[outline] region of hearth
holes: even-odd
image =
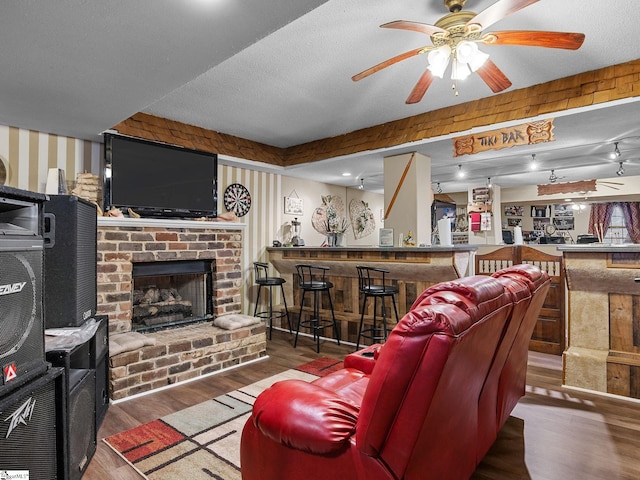
[[[213,318],[212,277],[214,269],[212,260],[182,260],[178,261],[145,262],[132,263],[132,330],[142,332],[156,331],[210,320]]]

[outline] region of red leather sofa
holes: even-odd
[[[518,265],[500,271],[492,276],[473,276],[435,285],[424,291],[390,334],[385,344],[370,346],[345,358],[343,369],[310,383],[296,380],[278,382],[258,396],[242,434],[241,447],[241,467],[243,480],[381,479],[450,480],[469,478],[494,441],[499,431],[525,390],[528,342],[550,284],[547,274],[530,265]]]

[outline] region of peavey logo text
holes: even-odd
[[[26,282],[19,282],[11,284],[0,285],[0,295],[6,295],[14,293],[18,293],[22,291],[26,284]]]
[[[17,426],[21,424],[26,426],[28,421],[30,421],[35,407],[36,402],[34,398],[29,398],[12,414],[4,420],[5,423],[9,422],[9,426],[6,434],[5,439],[9,437],[9,436]]]

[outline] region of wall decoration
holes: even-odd
[[[553,224],[557,230],[574,230],[574,218],[572,217],[563,216],[558,218],[553,218]]]
[[[524,207],[522,206],[508,205],[509,206],[504,206],[504,215],[507,216],[523,216],[524,212]]]
[[[544,231],[546,226],[550,224],[550,218],[535,218],[533,222],[535,231]]]
[[[551,215],[550,206],[548,205],[535,205],[531,207],[531,216],[534,217],[550,217]]]
[[[490,150],[498,150],[519,145],[529,145],[554,141],[555,139],[553,132],[553,118],[549,119],[491,131],[459,137],[453,138],[454,150],[454,156],[458,156],[478,153]]]
[[[537,187],[538,196],[545,195],[568,193],[597,191],[595,178],[594,180],[559,183],[554,183],[539,185]]]
[[[284,213],[292,215],[303,215],[303,199],[297,197],[289,196],[284,198]]]
[[[227,187],[224,193],[224,205],[227,210],[235,213],[238,217],[242,217],[248,213],[251,206],[251,196],[247,188],[238,183],[233,183]]]
[[[508,218],[507,221],[507,225],[510,227],[521,226],[522,224],[522,219],[520,218]]]
[[[349,206],[349,212],[351,225],[354,233],[354,238],[357,239],[363,238],[370,235],[374,232],[376,224],[373,213],[369,207],[368,203],[361,200],[351,199]]]
[[[321,196],[322,201],[322,205],[316,208],[312,215],[312,225],[317,232],[326,235],[333,233],[344,233],[348,226],[344,211],[344,204],[342,198],[336,195]]]
[[[554,207],[554,216],[573,216],[573,210],[572,205],[568,204],[555,204]]]

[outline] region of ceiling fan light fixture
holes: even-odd
[[[486,61],[489,57],[489,55],[479,50],[477,44],[474,42],[463,40],[456,47],[456,57],[459,62],[466,64],[469,69],[474,72],[478,70]]]
[[[445,72],[448,66],[451,53],[451,48],[447,45],[443,45],[430,51],[428,55],[428,61],[429,63],[428,68],[435,77],[443,78]]]
[[[467,78],[471,73],[471,71],[466,63],[461,62],[457,57],[454,57],[452,64],[452,69],[451,80],[463,80]]]

